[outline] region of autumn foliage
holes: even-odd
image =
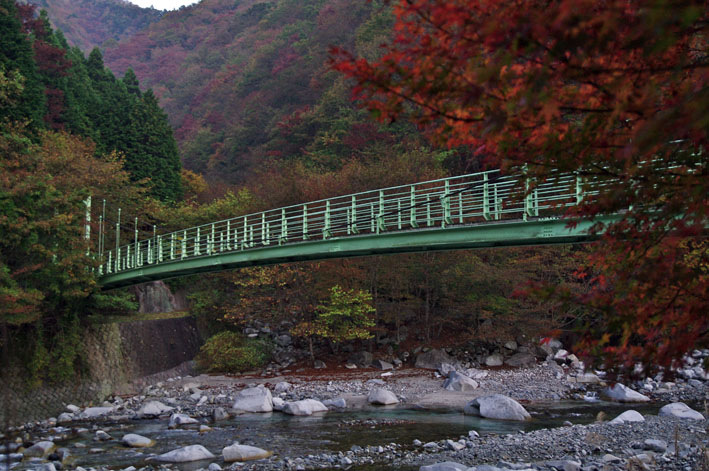
[[[538,292],[586,309],[581,345],[597,358],[628,373],[638,361],[647,367],[666,366],[700,342],[706,342],[709,325],[707,310],[709,252],[705,238],[709,215],[706,151],[709,126],[709,65],[707,53],[709,26],[706,5],[703,1],[537,0],[403,0],[391,3],[396,18],[392,40],[375,60],[358,58],[343,49],[333,49],[332,67],[355,80],[354,96],[383,121],[412,119],[437,142],[470,148],[489,162],[511,171],[526,168],[527,175],[539,181],[553,179],[556,171],[575,172],[584,179],[586,189],[602,187],[598,195],[587,195],[580,206],[568,210],[570,216],[592,219],[601,214],[619,214],[616,223],[594,226],[594,231],[604,235],[594,251],[582,261],[577,276],[592,287],[586,294],[538,286]]]

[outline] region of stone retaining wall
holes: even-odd
[[[80,406],[100,403],[113,393],[130,394],[137,393],[149,378],[186,374],[192,370],[192,360],[199,350],[201,340],[193,317],[116,323],[94,326],[85,330],[83,340],[88,368],[83,377],[78,377],[69,384],[28,389],[21,370],[6,372],[4,386],[0,400],[0,424],[5,423],[5,414],[11,423],[16,424],[55,416],[65,410],[66,405],[72,403]]]

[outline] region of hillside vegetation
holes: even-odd
[[[327,68],[329,45],[355,48],[364,53],[375,54],[379,43],[386,40],[390,23],[389,11],[379,2],[354,2],[343,0],[295,0],[261,1],[206,0],[197,5],[168,13],[159,21],[129,39],[108,46],[105,51],[106,63],[119,74],[132,67],[143,84],[154,89],[170,118],[187,168],[206,174],[211,181],[244,182],[268,162],[298,159],[336,169],[343,159],[369,151],[378,143],[391,144],[391,130],[382,131],[379,126],[364,120],[366,115],[354,109],[349,99],[350,92],[342,78]]]
[[[164,12],[151,8],[142,8],[125,0],[29,0],[29,3],[47,11],[53,25],[64,33],[70,44],[77,46],[84,51],[88,51],[109,41],[116,41],[132,36],[160,18]]]

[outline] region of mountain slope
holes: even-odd
[[[93,47],[102,45],[107,41],[125,39],[140,31],[163,16],[164,12],[151,8],[142,8],[125,0],[30,0],[29,2],[47,11],[54,26],[62,31],[70,44],[75,45],[86,51],[90,51]]]
[[[155,90],[175,129],[186,167],[232,182],[242,181],[266,161],[309,153],[318,134],[332,129],[334,119],[342,112],[347,120],[360,113],[349,104],[349,92],[338,75],[329,71],[326,65],[329,46],[338,45],[353,48],[356,41],[372,44],[380,42],[379,32],[388,30],[387,14],[377,2],[342,0],[203,0],[200,4],[167,13],[157,22],[124,41],[106,45],[105,63],[119,74],[131,67],[144,85]]]

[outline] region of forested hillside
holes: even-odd
[[[278,1],[256,1],[206,0],[197,5],[166,14],[161,20],[129,39],[106,47],[106,64],[120,73],[132,66],[142,83],[155,89],[175,128],[185,167],[207,174],[211,181],[243,182],[267,162],[299,159],[331,169],[339,167],[344,159],[364,153],[378,154],[377,142],[387,148],[393,140],[392,133],[403,130],[383,129],[365,119],[367,114],[355,110],[349,99],[350,92],[342,78],[327,68],[328,47],[338,44],[372,56],[389,35],[390,15],[381,2],[354,2],[342,0]]]
[[[84,51],[90,51],[93,47],[100,46],[109,41],[114,41],[130,37],[161,17],[164,12],[149,8],[142,8],[125,0],[28,0],[27,2],[47,11],[53,25],[62,31],[70,44],[75,45]]]
[[[87,57],[76,47],[70,48],[61,32],[53,30],[45,13],[38,14],[33,7],[8,0],[0,0],[0,234],[0,326],[5,333],[8,323],[17,346],[12,354],[23,356],[30,384],[43,379],[66,380],[74,374],[74,366],[81,363],[79,325],[93,312],[108,312],[126,307],[125,298],[99,294],[92,269],[96,244],[85,239],[84,227],[89,201],[94,200],[94,208],[104,199],[136,216],[143,216],[148,208],[173,203],[182,197],[181,169],[176,144],[166,117],[151,90],[141,92],[136,76],[130,70],[119,80],[104,66],[101,53],[95,48]]]

